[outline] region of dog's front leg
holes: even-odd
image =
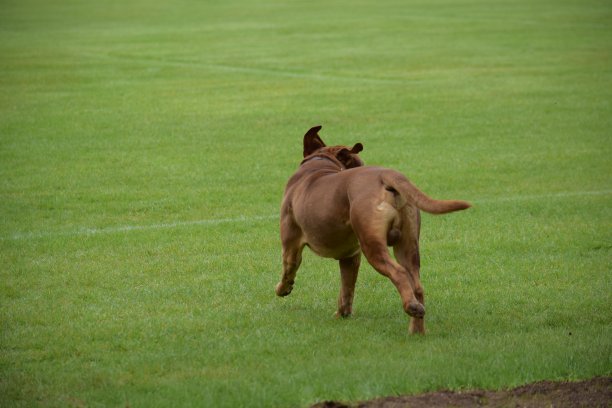
[[[274,292],[279,296],[283,297],[289,295],[293,288],[297,271],[301,263],[303,246],[295,248],[291,248],[283,249],[283,271],[281,280],[277,285]]]
[[[297,271],[301,263],[304,244],[301,238],[301,230],[290,219],[284,218],[281,223],[282,258],[283,264],[283,271],[280,282],[276,285],[275,292],[277,296],[286,296],[290,294],[293,288]]]
[[[352,313],[352,304],[354,295],[354,291],[361,259],[361,253],[359,253],[352,257],[339,260],[341,279],[341,287],[338,302],[338,309],[334,316],[338,317],[349,317]]]

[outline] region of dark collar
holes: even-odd
[[[315,160],[326,160],[331,162],[340,167],[340,170],[344,170],[344,166],[336,159],[326,155],[313,155],[313,156],[305,158],[300,164],[301,165],[305,164],[307,162]]]

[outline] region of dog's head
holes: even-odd
[[[304,158],[316,154],[331,156],[338,160],[346,169],[365,165],[364,163],[358,155],[363,149],[363,145],[360,143],[356,143],[352,148],[347,146],[328,146],[323,142],[318,133],[322,126],[315,126],[309,130],[304,136],[304,148],[303,152]]]

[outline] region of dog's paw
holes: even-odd
[[[275,291],[276,295],[280,297],[283,297],[289,295],[292,291],[292,286],[285,286],[281,283],[280,283],[276,286]]]
[[[417,302],[412,302],[414,303],[410,303],[406,309],[406,313],[412,317],[421,318],[425,315],[425,309],[423,305],[421,303]]]
[[[334,313],[333,317],[337,319],[343,318],[347,318],[351,317],[352,313],[350,311],[348,312],[338,310]]]

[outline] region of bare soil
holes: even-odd
[[[507,390],[497,391],[476,390],[455,392],[447,390],[409,396],[395,396],[354,403],[347,403],[332,401],[326,401],[315,404],[311,408],[374,408],[451,407],[551,407],[559,408],[572,407],[612,407],[612,377],[600,377],[577,382],[564,382],[542,381]]]

